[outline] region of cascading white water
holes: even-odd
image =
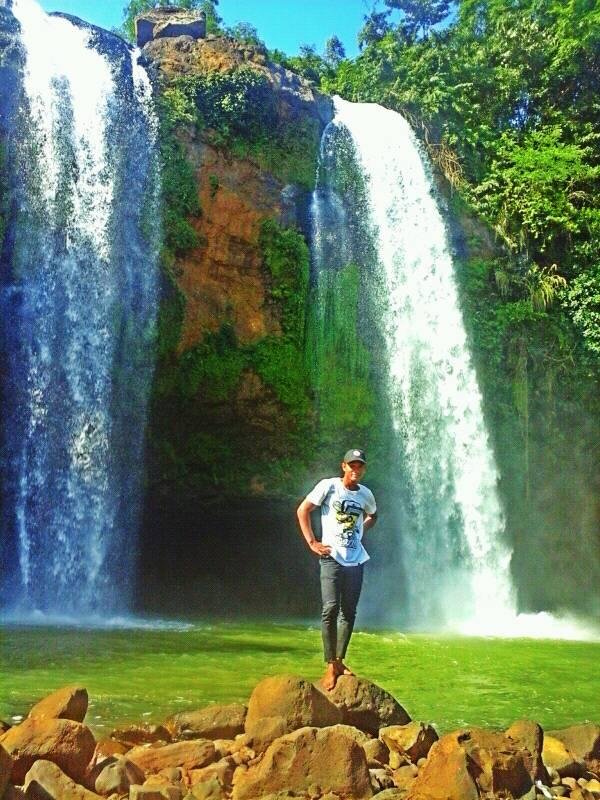
[[[376,303],[381,337],[386,346],[386,392],[404,478],[410,485],[412,530],[402,532],[403,560],[410,578],[408,590],[411,617],[423,624],[458,624],[478,618],[515,617],[515,603],[509,569],[511,552],[503,542],[503,517],[496,489],[497,473],[483,418],[481,397],[470,360],[444,224],[433,195],[433,185],[415,136],[406,121],[399,115],[376,105],[352,104],[336,98],[334,126],[345,128],[350,134],[365,183],[364,221],[375,246],[378,296],[369,300]]]
[[[399,561],[408,605],[401,617],[415,628],[444,628],[475,634],[594,638],[597,633],[573,619],[558,619],[547,613],[519,616],[510,571],[511,551],[504,538],[504,519],[497,489],[498,475],[483,416],[481,396],[470,357],[446,229],[436,200],[433,181],[425,154],[404,117],[374,104],[354,104],[335,98],[335,118],[324,135],[316,190],[312,204],[313,254],[317,286],[328,287],[327,273],[352,260],[370,273],[365,304],[370,310],[369,320],[377,332],[370,354],[382,362],[380,370],[395,444],[395,456],[387,482],[403,488],[390,502],[385,534],[401,552],[399,560],[389,547],[386,563],[378,566],[378,586],[386,585],[386,606],[393,605]],[[388,522],[397,513],[402,526]],[[401,514],[394,504],[406,505]]]
[[[114,35],[61,17],[46,15],[33,0],[14,0],[12,10],[20,25],[20,43],[23,54],[22,108],[9,139],[12,164],[20,179],[18,211],[11,223],[11,276],[5,276],[3,304],[6,310],[3,344],[9,366],[3,461],[7,472],[3,524],[14,539],[15,565],[10,600],[19,612],[80,617],[105,616],[128,608],[133,582],[133,568],[140,501],[144,430],[150,381],[158,286],[158,171],[156,151],[156,127],[148,78],[127,46]]]

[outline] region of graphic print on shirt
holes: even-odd
[[[360,545],[357,536],[357,524],[363,511],[362,507],[352,500],[335,501],[332,503],[336,513],[337,529],[337,538],[341,546],[353,551]]]

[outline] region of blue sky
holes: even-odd
[[[315,44],[320,52],[323,48],[326,40],[335,33],[343,42],[350,57],[358,52],[356,40],[358,30],[362,26],[363,16],[372,6],[371,0],[220,0],[219,12],[228,26],[240,21],[247,21],[254,25],[269,48],[278,48],[292,55],[297,53],[300,44]],[[49,11],[57,10],[73,14],[90,22],[109,29],[120,24],[122,17],[122,10],[126,0],[39,0],[43,8]]]

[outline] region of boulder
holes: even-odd
[[[8,752],[0,745],[0,798],[2,798],[5,790],[11,778],[12,768],[12,759]]]
[[[9,784],[3,796],[2,795],[2,800],[26,800],[26,796],[24,792],[21,787],[17,787]]]
[[[330,792],[349,800],[359,800],[373,796],[365,754],[361,746],[354,739],[334,728],[305,727],[279,738],[271,744],[260,761],[243,771],[237,771],[234,779],[233,800],[245,800],[285,791],[297,794],[316,792],[318,796]]]
[[[534,781],[540,781],[545,785],[550,785],[551,781],[550,777],[547,771],[542,758],[544,735],[543,730],[539,724],[530,720],[519,720],[514,723],[505,731],[505,735],[514,742],[521,749],[527,750],[531,755],[531,766],[530,773]]]
[[[25,777],[23,788],[28,800],[100,800],[100,796],[75,782],[54,763],[43,759],[35,762]]]
[[[277,716],[271,717],[261,717],[251,722],[250,724],[246,723],[246,728],[248,739],[252,747],[257,753],[261,753],[276,739],[290,732],[294,729],[284,717]]]
[[[544,738],[542,756],[544,764],[548,770],[554,770],[559,774],[562,779],[569,777],[576,779],[581,775],[584,769],[583,764],[576,759],[574,755],[566,746],[562,741],[546,733]]]
[[[380,728],[392,725],[405,725],[411,721],[410,717],[393,696],[377,685],[367,680],[353,676],[341,676],[338,680],[335,688],[327,693],[327,698],[340,710],[342,718],[340,721],[376,736]]]
[[[129,796],[129,800],[182,800],[182,791],[177,787],[164,787],[140,785],[134,785],[130,787]]]
[[[27,718],[20,724],[12,728],[0,737],[0,743],[12,758],[12,783],[21,784],[34,762],[41,759],[51,761],[76,782],[82,781],[95,750],[95,740],[90,730],[83,724],[65,719],[37,718]]]
[[[243,733],[247,710],[244,705],[236,703],[234,704],[209,706],[196,711],[178,713],[167,720],[165,725],[175,739],[189,738],[220,739],[233,739],[236,735]]]
[[[204,12],[187,11],[180,8],[163,7],[149,11],[137,17],[135,21],[137,47],[144,47],[148,42],[158,38],[172,38],[182,36],[188,36],[194,39],[203,39],[206,35],[206,16]]]
[[[376,794],[384,789],[396,788],[396,786],[391,771],[387,770],[384,768],[369,769],[372,790]]]
[[[415,765],[410,764],[392,771],[392,776],[395,788],[403,790],[407,792],[412,788],[418,774],[418,770]]]
[[[33,706],[29,713],[30,718],[42,718],[65,719],[83,723],[88,708],[88,693],[85,688],[76,686],[66,686],[52,693]]]
[[[94,787],[97,794],[105,796],[108,796],[114,793],[128,793],[130,786],[136,784],[143,784],[145,777],[144,772],[135,764],[127,758],[122,757],[107,764],[101,769],[94,782]]]
[[[600,725],[591,723],[572,726],[564,729],[549,731],[548,735],[562,742],[568,750],[572,753],[576,760],[587,764],[600,761]]]
[[[260,719],[273,717],[283,719],[288,732],[307,726],[316,727],[325,727],[342,722],[340,711],[329,699],[312,684],[300,677],[289,675],[278,675],[262,680],[254,689],[249,700],[245,724],[246,733]]]
[[[410,793],[410,800],[478,800],[480,795],[474,776],[478,773],[477,765],[461,746],[456,735],[451,734],[441,737],[432,747],[426,763],[420,771],[412,786]]]
[[[134,748],[127,753],[127,758],[135,764],[146,773],[154,773],[170,767],[181,767],[185,769],[196,769],[206,766],[215,759],[215,748],[213,742],[206,740],[193,740],[158,746],[141,746]]]
[[[128,727],[113,730],[110,734],[110,738],[121,743],[128,745],[130,748],[138,745],[159,742],[171,743],[172,739],[170,732],[165,726],[159,725],[133,725]]]
[[[369,739],[362,745],[366,755],[368,763],[377,762],[380,764],[385,765],[389,763],[389,759],[390,753],[388,748],[380,739],[374,738]]]
[[[186,800],[216,800],[225,800],[226,795],[225,791],[217,779],[213,778],[205,782],[194,785],[190,788],[189,794]]]
[[[409,761],[415,764],[422,758],[426,758],[432,745],[439,739],[438,734],[432,726],[421,722],[411,722],[405,725],[396,725],[383,728],[379,730],[379,737],[387,746],[390,752],[394,752],[408,757]]]
[[[191,787],[199,783],[205,783],[215,779],[219,782],[220,786],[226,788],[231,788],[234,773],[238,765],[233,757],[226,757],[204,768],[189,771],[189,782]]]
[[[476,780],[481,791],[497,794],[509,794],[514,797],[522,797],[533,787],[536,765],[530,752],[502,733],[476,728],[469,728],[451,734],[472,760],[477,769]]]

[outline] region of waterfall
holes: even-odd
[[[510,573],[511,549],[505,544],[503,516],[497,490],[498,475],[483,416],[481,395],[471,363],[445,227],[436,200],[428,164],[408,123],[399,114],[372,104],[352,104],[336,98],[336,114],[321,154],[327,167],[321,170],[313,207],[316,246],[313,253],[319,283],[326,285],[326,273],[332,269],[331,251],[343,252],[353,240],[353,259],[371,272],[367,304],[373,309],[372,321],[384,350],[381,378],[393,435],[394,471],[400,469],[404,504],[409,506],[401,529],[387,527],[401,553],[406,585],[407,615],[416,625],[461,627],[464,623],[515,618],[515,602]],[[345,246],[327,247],[326,218],[333,216],[338,221],[353,214],[338,210],[342,203],[362,222],[362,237],[356,233],[357,220],[338,239]],[[350,173],[353,160],[360,176],[358,189],[340,196],[339,173]],[[348,136],[354,152],[349,153]]]
[[[144,431],[152,371],[158,289],[159,197],[156,128],[149,81],[131,49],[115,35],[68,17],[45,14],[33,0],[14,0],[12,9],[20,27],[22,82],[19,108],[7,137],[8,165],[15,201],[3,253],[2,298],[2,345],[4,365],[2,450],[5,559],[3,605],[13,613],[104,618],[130,608],[141,497]]]

